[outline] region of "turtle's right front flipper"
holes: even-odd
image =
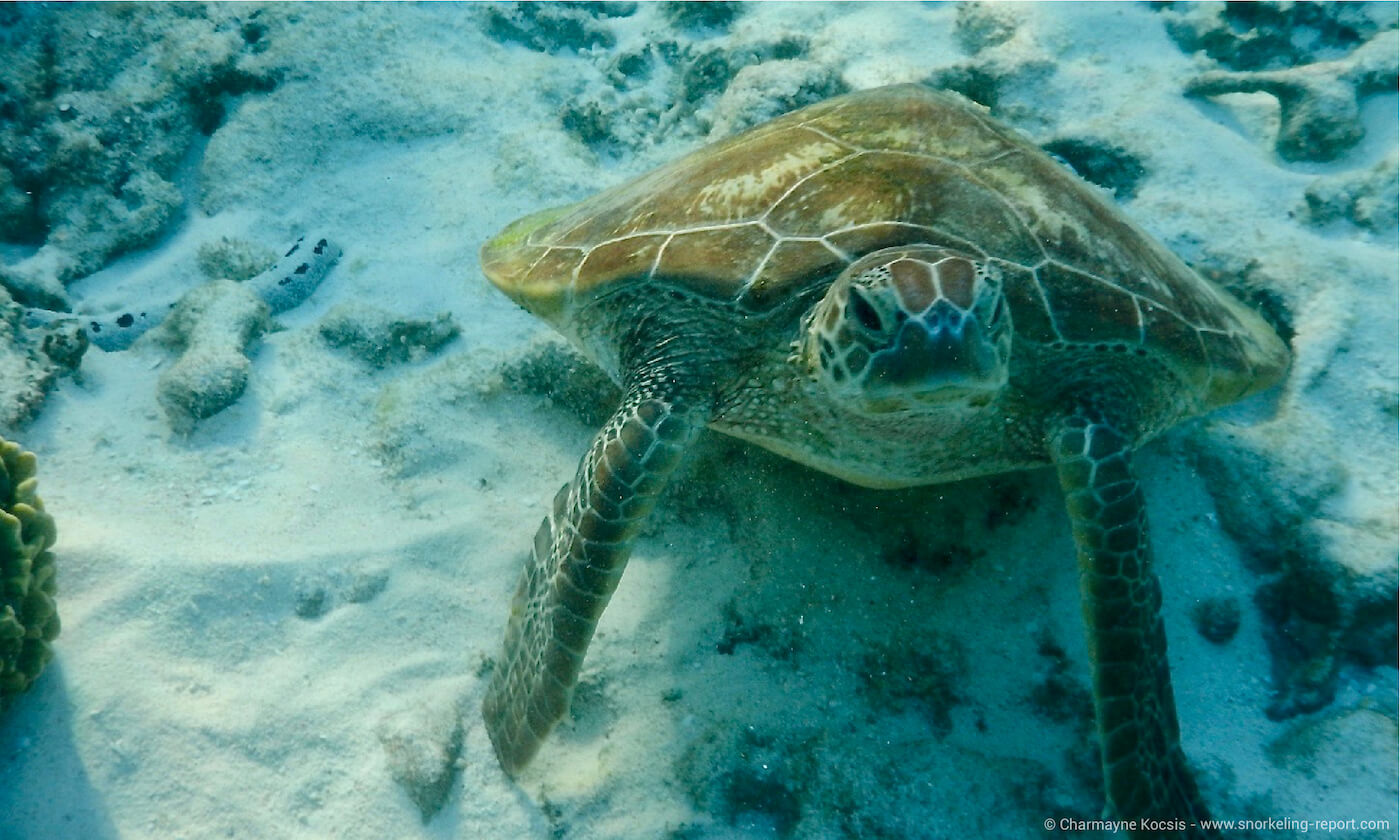
[[[681,457],[705,422],[702,414],[661,396],[633,392],[596,436],[573,481],[563,487],[555,497],[553,509],[536,534],[532,555],[524,568],[512,603],[505,636],[504,652],[493,672],[482,707],[488,733],[504,770],[513,775],[529,763],[550,731],[568,711],[571,695],[595,627],[624,570],[632,542]]]

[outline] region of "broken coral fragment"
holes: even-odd
[[[1343,59],[1313,63],[1285,69],[1248,72],[1214,70],[1199,75],[1187,84],[1186,93],[1193,96],[1217,96],[1226,94],[1263,92],[1274,96],[1279,101],[1281,121],[1275,145],[1279,156],[1288,161],[1327,161],[1335,159],[1356,145],[1365,134],[1359,101],[1365,95],[1383,90],[1394,90],[1400,77],[1400,56],[1394,32],[1383,32]]]
[[[1400,165],[1394,152],[1371,168],[1318,177],[1306,186],[1303,201],[1297,211],[1300,217],[1314,225],[1322,226],[1343,218],[1358,227],[1380,233],[1395,228],[1400,222]]]
[[[440,313],[431,319],[411,319],[357,301],[337,305],[321,322],[318,329],[323,340],[330,346],[343,349],[372,367],[380,369],[390,364],[401,363],[422,358],[436,351],[459,335],[460,327],[447,312]]]
[[[177,303],[156,338],[182,351],[176,362],[159,377],[157,397],[175,431],[188,433],[197,421],[210,417],[235,402],[245,390],[251,364],[244,352],[252,340],[263,334],[269,325],[268,306],[245,286],[226,280],[216,280],[192,290]]]

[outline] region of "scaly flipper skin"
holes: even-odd
[[[632,392],[594,439],[574,479],[555,496],[553,510],[536,533],[532,555],[522,573],[508,619],[503,656],[495,666],[482,708],[487,730],[504,770],[513,775],[529,763],[550,731],[568,711],[571,695],[597,622],[616,587],[628,559],[631,544],[672,473],[706,419],[678,402],[640,390]]]
[[[1185,829],[1134,832],[1133,837],[1219,837],[1199,827],[1200,820],[1209,816],[1181,749],[1162,618],[1160,586],[1152,568],[1144,498],[1128,459],[1132,442],[1109,424],[1072,416],[1051,433],[1050,447],[1064,493],[1078,550],[1081,595],[1088,636],[1095,706],[1106,790],[1106,816],[1111,819],[1184,821]]]

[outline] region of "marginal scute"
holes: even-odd
[[[557,283],[559,277],[570,277],[584,255],[580,250],[569,248],[550,248],[542,254],[530,267],[524,276],[523,286],[539,286]]]
[[[543,254],[546,246],[539,244],[542,229],[547,229],[552,221],[572,210],[573,204],[550,209],[529,215],[512,223],[482,248],[480,256],[481,267],[488,277],[498,278],[497,285],[514,298],[523,291],[518,287],[526,270]],[[556,285],[560,278],[553,278]]]
[[[515,300],[543,317],[558,313],[571,295],[569,282],[582,255],[578,250],[551,248],[547,249],[532,249],[534,259],[524,267],[517,284],[508,291]]]
[[[1186,323],[1174,313],[1149,301],[1139,300],[1139,306],[1145,327],[1151,338],[1149,344],[1157,349],[1174,362],[1178,370],[1190,379],[1189,384],[1201,388],[1210,372],[1200,336],[1199,331]]]
[[[1208,364],[1213,374],[1210,380],[1210,401],[1215,404],[1224,404],[1235,401],[1247,393],[1259,377],[1259,373],[1252,367],[1241,369],[1230,364],[1230,360],[1242,358],[1247,359],[1258,355],[1258,351],[1244,346],[1243,336],[1218,332],[1211,330],[1201,330],[1198,335]]]
[[[579,281],[575,291],[577,292],[607,285],[622,280],[644,276],[651,270],[662,247],[668,239],[668,234],[653,234],[632,236],[599,244],[590,250],[579,268]]]

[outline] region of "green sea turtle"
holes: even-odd
[[[849,94],[790,113],[579,203],[521,218],[482,248],[486,277],[524,308],[549,322],[619,382],[625,395],[539,529],[509,614],[503,654],[492,673],[482,712],[500,762],[510,774],[526,766],[567,708],[590,638],[628,559],[630,545],[678,462],[706,425],[864,487],[899,488],[1054,464],[1059,473],[1076,540],[1109,815],[1196,820],[1205,812],[1181,751],[1142,493],[1130,467],[1130,450],[1175,423],[1247,396],[1278,381],[1290,360],[1286,346],[1257,314],[1199,276],[1127,220],[1099,193],[978,107],[954,95],[906,84]]]

